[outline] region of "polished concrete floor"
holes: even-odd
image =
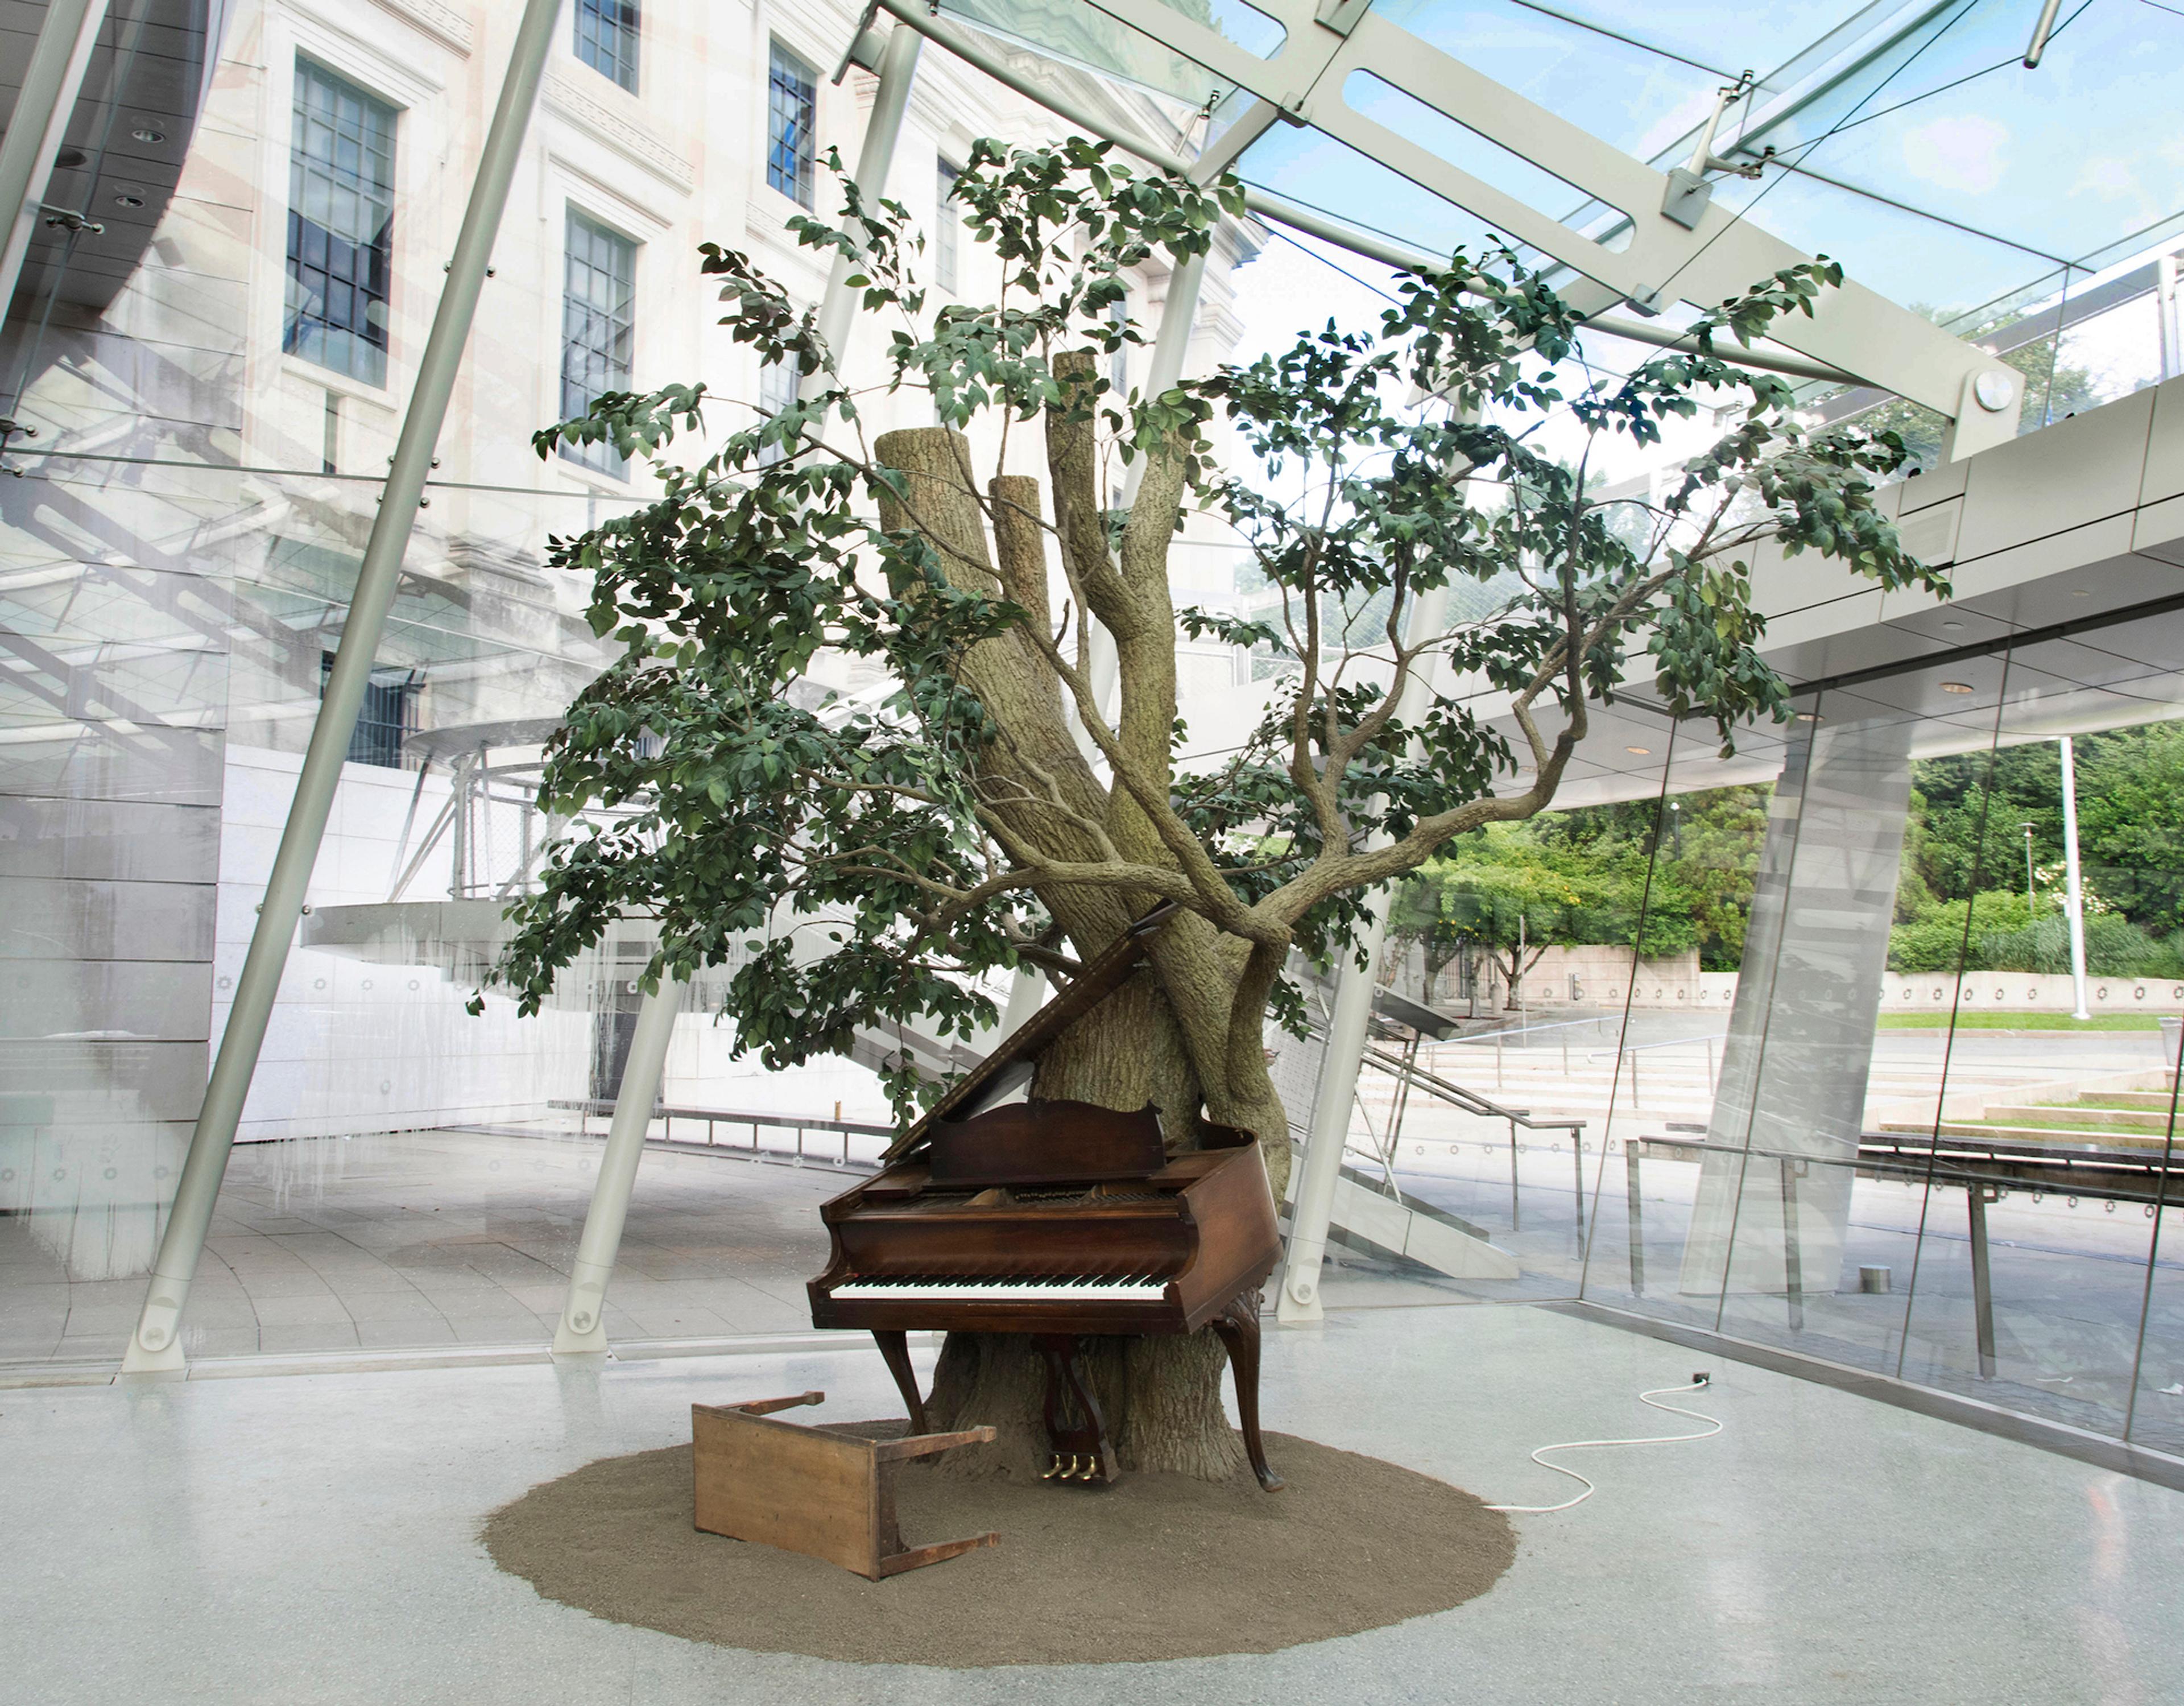
[[[602,1148],[598,1140],[463,1132],[423,1132],[244,1145],[235,1150],[185,1320],[185,1352],[195,1358],[546,1343],[557,1321]],[[655,1149],[646,1153],[615,1278],[605,1326],[616,1340],[704,1338],[810,1327],[804,1283],[823,1267],[828,1245],[816,1208],[847,1184],[839,1173]],[[74,1280],[36,1218],[0,1217],[0,1362],[110,1363],[118,1359],[145,1295],[143,1279]]]
[[[184,1351],[193,1359],[546,1346],[554,1331],[602,1149],[599,1140],[455,1130],[243,1145],[234,1152],[184,1322]],[[825,1268],[830,1245],[817,1209],[859,1176],[821,1162],[803,1167],[736,1156],[726,1133],[715,1153],[650,1148],[644,1156],[615,1270],[604,1324],[616,1343],[702,1340],[810,1329],[806,1281]],[[97,1370],[116,1365],[144,1297],[144,1279],[71,1279],[62,1254],[68,1242],[34,1216],[0,1216],[0,1385],[31,1365]],[[1454,1301],[1448,1291],[1398,1285],[1390,1299]]]
[[[1702,1406],[1727,1424],[1712,1441],[1591,1454],[1600,1493],[1572,1513],[1519,1518],[1518,1561],[1490,1593],[1449,1614],[1272,1655],[1131,1665],[971,1671],[859,1667],[712,1648],[590,1619],[496,1571],[476,1540],[481,1518],[528,1486],[598,1458],[687,1439],[689,1404],[824,1387],[834,1416],[886,1413],[893,1399],[876,1355],[847,1351],[80,1386],[0,1392],[8,1545],[0,1555],[0,1696],[28,1703],[957,1703],[1257,1702],[1857,1703],[2141,1706],[2184,1698],[2184,1495],[1808,1383],[1724,1363]],[[1701,1362],[1687,1351],[1527,1306],[1341,1311],[1319,1329],[1269,1333],[1266,1400],[1274,1425],[1395,1459],[1507,1503],[1551,1503],[1569,1486],[1528,1463],[1531,1447],[1552,1440],[1671,1430],[1632,1395],[1683,1380]]]

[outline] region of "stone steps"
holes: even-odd
[[[2031,1125],[2065,1118],[2073,1124],[2094,1124],[2121,1131],[2166,1132],[2170,1118],[2168,1107],[2120,1108],[2081,1104],[2020,1104],[1990,1103],[1986,1109],[1986,1120]]]
[[[2161,1151],[2166,1145],[2166,1135],[2114,1129],[2089,1130],[2075,1127],[1985,1124],[1949,1120],[1940,1124],[1939,1134],[1942,1138],[1958,1137],[2040,1145],[2049,1147],[2072,1146]],[[1931,1126],[1913,1122],[1883,1122],[1880,1129],[1886,1132],[1924,1135],[1934,1129]]]

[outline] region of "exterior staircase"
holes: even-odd
[[[1940,1136],[1997,1140],[2045,1145],[2097,1145],[2105,1148],[2160,1151],[2168,1145],[2176,1091],[2175,1074],[2157,1071],[2114,1075],[2033,1100],[1985,1101],[1976,1118],[1950,1118],[1940,1123]],[[1924,1123],[1882,1122],[1880,1130],[1892,1132],[1930,1130]]]

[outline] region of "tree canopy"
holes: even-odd
[[[972,237],[997,256],[1004,286],[993,303],[927,303],[907,209],[844,190],[840,221],[792,220],[800,243],[853,258],[864,321],[887,336],[882,393],[926,393],[937,426],[867,436],[873,394],[853,387],[805,309],[743,254],[708,247],[731,337],[803,376],[800,399],[772,416],[735,415],[696,382],[607,396],[537,443],[608,442],[657,480],[655,499],[550,549],[552,566],[588,578],[591,625],[624,650],[577,700],[549,750],[542,802],[575,826],[548,854],[499,974],[528,1010],[617,914],[649,913],[661,938],[646,980],[731,963],[725,1014],[774,1068],[847,1049],[855,1027],[896,1021],[966,1034],[995,1017],[978,974],[1028,963],[1066,978],[1147,906],[1178,903],[1151,955],[1190,1097],[1277,1146],[1285,1129],[1262,1049],[1267,1011],[1299,1016],[1283,971],[1293,947],[1324,961],[1352,943],[1366,896],[1476,830],[1529,819],[1552,802],[1596,707],[1634,680],[1730,740],[1747,719],[1787,716],[1786,689],[1761,657],[1749,566],[1762,549],[1811,553],[1888,588],[1943,584],[1903,549],[1873,494],[1905,454],[1893,432],[1802,426],[1787,387],[1714,352],[1818,301],[1841,276],[1825,261],[1787,268],[1697,322],[1698,352],[1667,354],[1618,378],[1568,364],[1584,324],[1542,276],[1504,249],[1407,276],[1378,327],[1308,330],[1289,349],[1147,394],[1115,391],[1099,356],[1144,336],[1125,311],[1132,270],[1181,265],[1243,207],[1233,177],[1205,186],[1123,165],[1099,142],[974,147],[954,188]],[[1179,633],[1261,649],[1281,661],[1264,717],[1239,751],[1183,763],[1174,658]],[[1731,397],[1743,407],[1658,502],[1589,496],[1594,446],[1658,442],[1663,424]],[[1174,605],[1167,556],[1190,509],[1231,530],[1273,595],[1256,619]],[[805,677],[822,650],[855,660],[883,690],[815,705]],[[1489,609],[1414,634],[1419,599],[1446,588],[1495,589]],[[1574,422],[1586,448],[1573,459],[1539,448],[1546,422]],[[1219,427],[1246,454],[1224,469],[1214,450]],[[1116,659],[1112,694],[1102,678],[1095,627]],[[905,1070],[890,1085],[905,1111],[920,1090]]]

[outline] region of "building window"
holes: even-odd
[[[287,260],[287,274],[283,349],[315,364],[376,386],[386,384],[396,109],[308,61],[298,59],[295,70]]]
[[[346,756],[348,762],[400,769],[412,767],[413,761],[404,748],[405,738],[416,731],[421,672],[411,669],[378,667],[372,671]],[[320,693],[322,700],[334,661],[334,653],[321,652]]]
[[[572,209],[568,212],[566,251],[561,412],[564,420],[582,415],[600,394],[630,389],[633,337],[633,288],[636,243],[584,217]],[[627,477],[627,462],[609,443],[563,444],[562,456],[618,478]]]
[[[577,57],[632,93],[638,92],[640,12],[638,0],[576,0],[574,52]]]
[[[795,402],[799,388],[799,375],[795,365],[783,360],[766,363],[760,366],[759,405],[764,416],[770,421]],[[785,445],[770,445],[762,449],[757,460],[759,466],[769,466],[783,460],[788,453]]]
[[[952,198],[961,170],[943,159],[938,162],[936,175],[935,259],[935,282],[939,288],[954,293],[959,289],[958,271],[960,212]]]
[[[807,209],[812,207],[816,121],[816,75],[810,68],[776,43],[772,47],[767,162],[768,184]]]

